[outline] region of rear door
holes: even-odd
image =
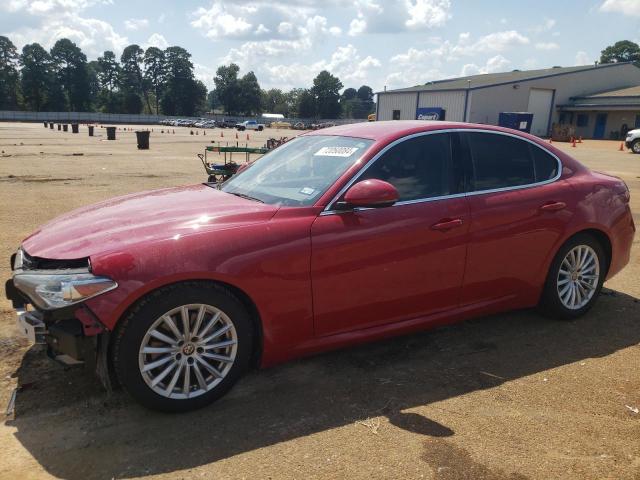
[[[390,182],[399,190],[400,201],[392,207],[346,211],[329,211],[317,218],[312,227],[312,256],[311,267],[315,331],[318,336],[330,335],[404,320],[452,308],[458,305],[465,263],[468,222],[468,206],[462,190],[462,176],[451,160],[457,134],[440,133],[420,136],[404,140],[383,153],[356,181],[375,178]]]
[[[518,137],[494,132],[470,132],[462,134],[467,143],[471,174],[468,197],[471,218],[470,223],[467,265],[461,299],[462,305],[508,298],[539,291],[540,276],[549,253],[563,233],[570,218],[572,209],[569,186],[563,181],[557,179],[560,174],[560,161],[538,145]]]

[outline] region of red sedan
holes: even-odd
[[[635,228],[630,211],[628,188],[620,178],[592,171],[539,138],[496,127],[448,122],[400,121],[346,125],[305,134],[272,151],[222,185],[202,184],[128,195],[71,212],[43,226],[25,240],[12,261],[14,273],[6,289],[18,312],[18,325],[33,341],[46,343],[53,358],[81,360],[97,369],[105,383],[112,375],[130,394],[147,407],[168,411],[183,411],[201,407],[222,396],[251,365],[263,367],[307,354],[414,331],[506,310],[539,306],[546,313],[564,319],[578,318],[593,306],[604,280],[618,273],[628,261]]]

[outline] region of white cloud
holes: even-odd
[[[474,43],[469,42],[470,34],[461,34],[458,42],[457,49],[467,54],[472,54],[492,52],[501,52],[519,45],[525,45],[530,43],[529,39],[513,29],[508,31],[496,32],[481,37]]]
[[[545,18],[542,24],[538,25],[535,26],[530,29],[533,33],[538,34],[549,31],[553,29],[557,23],[555,19],[547,18]]]
[[[199,8],[192,14],[197,18],[190,23],[192,27],[202,30],[206,37],[211,38],[241,36],[247,33],[252,29],[252,25],[244,18],[240,16],[236,16],[229,12],[227,8],[220,0],[214,1],[209,9],[202,7]]]
[[[0,9],[12,12],[25,11],[30,14],[37,15],[43,15],[51,13],[71,13],[85,9],[90,6],[98,4],[112,4],[113,0],[37,0],[33,1],[27,0],[10,0],[5,3],[0,3]]]
[[[480,66],[473,64],[466,64],[462,67],[461,76],[480,74],[494,73],[504,71],[512,63],[501,55],[497,55],[488,59],[484,66]]]
[[[556,50],[560,48],[560,47],[557,43],[551,42],[539,42],[534,45],[536,49],[545,51]]]
[[[86,18],[74,13],[60,13],[46,15],[37,27],[23,28],[7,34],[19,48],[27,43],[37,42],[49,49],[58,39],[67,38],[76,43],[90,59],[100,55],[106,50],[112,50],[117,53],[121,52],[128,43],[127,37],[118,34],[111,25],[107,22],[93,18]]]
[[[576,66],[587,65],[593,63],[590,56],[584,51],[578,51],[575,58],[575,64]]]
[[[166,49],[169,45],[168,42],[164,36],[158,33],[153,33],[147,40],[143,48],[146,49],[152,46],[162,49]]]
[[[405,4],[409,17],[405,23],[407,27],[412,28],[426,27],[429,28],[443,26],[451,16],[449,11],[451,7],[449,0],[405,0]]]
[[[604,12],[615,13],[621,13],[627,15],[640,16],[640,1],[636,0],[605,0],[599,9]]]
[[[128,30],[133,31],[146,28],[150,25],[148,19],[129,19],[124,21],[125,28]]]
[[[259,24],[254,33],[256,35],[261,35],[269,33],[271,30],[266,27],[261,23],[262,24]]]
[[[349,30],[348,34],[351,36],[356,36],[361,34],[365,31],[367,24],[365,20],[361,17],[352,19],[349,26]]]

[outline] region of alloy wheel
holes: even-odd
[[[237,352],[238,336],[234,325],[226,314],[214,306],[203,304],[188,304],[170,310],[156,320],[147,331],[141,343],[138,356],[139,370],[146,384],[156,393],[164,397],[174,399],[186,399],[199,396],[211,390],[223,380],[233,365]]]
[[[578,310],[586,306],[589,302],[597,289],[600,275],[599,260],[597,255],[593,248],[587,245],[578,245],[569,251],[561,263],[556,282],[558,297],[565,308],[572,310]]]

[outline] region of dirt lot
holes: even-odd
[[[223,400],[204,410],[176,417],[143,410],[120,391],[108,398],[91,374],[54,364],[15,336],[12,313],[6,300],[0,300],[0,406],[5,406],[15,385],[22,385],[16,401],[16,416],[0,425],[0,478],[276,478],[546,479],[551,478],[640,479],[640,266],[640,239],[637,235],[630,266],[610,282],[594,309],[582,320],[566,323],[548,320],[529,310],[474,320],[448,328],[323,355],[250,374]],[[117,131],[118,141],[107,141],[104,129],[91,139],[83,126],[77,135],[44,129],[42,124],[0,124],[0,280],[9,277],[8,258],[23,238],[43,222],[73,208],[124,193],[204,181],[204,171],[195,156],[210,140],[235,141],[235,134],[229,130],[191,136],[187,128],[163,135],[154,125],[150,151],[137,151],[133,132]],[[589,167],[621,176],[630,187],[636,224],[640,224],[640,156],[617,151],[619,143],[587,141],[575,148],[563,146]],[[269,136],[291,136],[292,131],[250,133],[251,145],[262,145]]]

